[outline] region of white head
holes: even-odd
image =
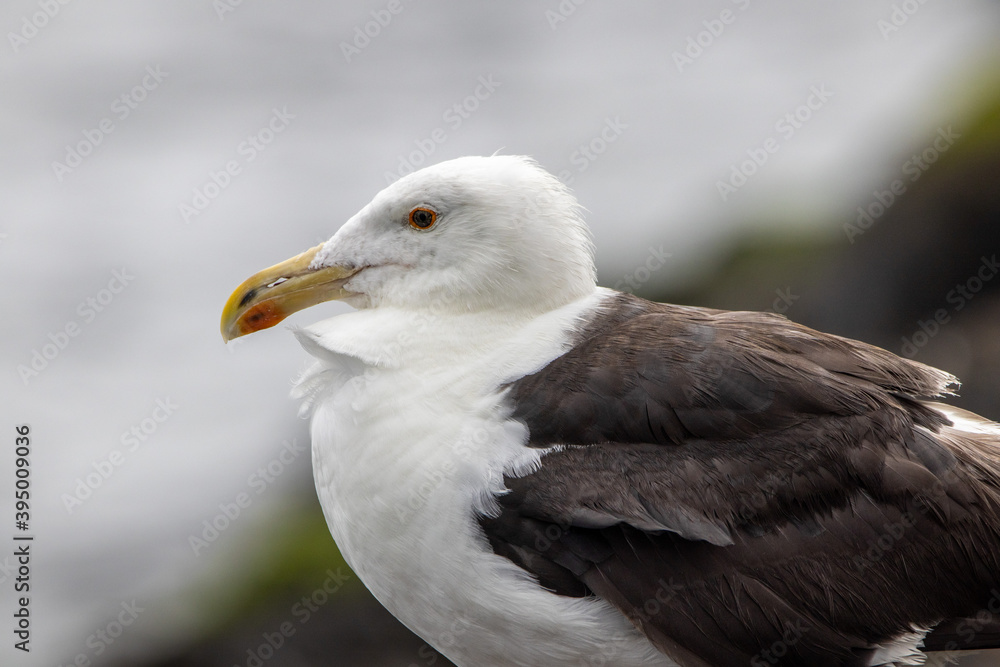
[[[460,157],[412,173],[382,190],[326,243],[250,278],[231,297],[223,316],[223,335],[228,339],[273,325],[295,310],[329,299],[342,299],[359,308],[395,307],[469,312],[490,309],[517,309],[544,313],[592,292],[596,284],[592,242],[576,201],[566,187],[529,158],[518,156]]]
[[[343,286],[358,295],[347,299],[355,307],[395,306],[413,308],[450,305],[461,310],[528,306],[548,310],[593,291],[595,281],[592,245],[587,228],[579,216],[577,201],[562,183],[525,156],[461,157],[417,171],[388,186],[325,243],[312,262],[313,268],[336,265],[364,268]]]

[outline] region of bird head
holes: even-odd
[[[410,174],[386,187],[324,243],[250,277],[234,291],[223,311],[221,327],[225,341],[276,325],[291,313],[324,301],[343,300],[357,308],[392,307],[462,313],[486,310],[545,312],[592,292],[596,283],[592,243],[575,198],[561,182],[528,158],[517,156],[455,158]]]

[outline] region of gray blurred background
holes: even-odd
[[[0,232],[3,441],[0,463],[2,665],[439,665],[447,663],[380,609],[340,559],[318,511],[309,468],[307,427],[287,393],[308,358],[283,327],[223,346],[217,327],[221,308],[233,288],[252,273],[325,240],[378,190],[408,169],[467,154],[529,154],[575,189],[595,235],[601,284],[660,299],[729,308],[773,309],[810,326],[860,338],[954,372],[965,381],[961,404],[1000,419],[1000,282],[980,270],[1000,249],[1000,11],[995,2],[689,0],[668,3],[376,1],[372,2],[110,1],[7,0],[0,10],[6,40],[0,48]],[[12,648],[14,424],[32,426],[32,653]],[[292,317],[300,325],[346,310],[328,303]],[[985,656],[961,664],[992,664]]]

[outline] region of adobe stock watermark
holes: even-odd
[[[663,246],[661,245],[657,248],[648,246],[648,255],[645,261],[613,285],[613,289],[631,294],[640,289],[656,272],[662,268],[673,255],[663,250]]]
[[[948,665],[959,665],[962,658],[981,654],[978,650],[939,650],[926,654],[927,658],[922,667],[944,667]]]
[[[231,500],[219,504],[217,513],[201,522],[201,531],[188,535],[188,544],[197,558],[209,545],[217,541],[223,532],[233,525],[253,503],[254,497],[263,494],[285,471],[302,454],[309,451],[309,446],[300,445],[296,439],[283,441],[280,453],[248,476],[246,484],[247,489],[239,492]]]
[[[456,645],[472,625],[470,621],[464,617],[460,617],[453,620],[451,624],[437,636],[433,647],[428,643],[424,643],[418,650],[418,655],[426,662],[420,663],[411,662],[407,667],[421,667],[421,664],[429,666],[435,664],[439,658],[434,648],[442,652]]]
[[[789,311],[791,307],[800,297],[792,292],[790,287],[783,288],[777,288],[774,292],[777,297],[773,300],[771,308],[766,311],[784,315]]]
[[[450,487],[460,471],[461,464],[472,461],[474,451],[481,451],[485,444],[503,438],[502,434],[490,433],[486,428],[470,428],[451,444],[452,456],[445,459],[438,469],[422,468],[419,472],[415,472],[413,476],[419,476],[420,483],[409,493],[403,503],[395,503],[391,507],[378,495],[373,496],[372,501],[387,512],[393,512],[401,524],[406,522],[432,500],[437,491],[443,487]],[[358,376],[357,380],[365,376]],[[495,428],[502,431],[502,427]]]
[[[617,630],[602,637],[599,647],[594,649],[580,662],[580,667],[614,667],[619,664],[623,646],[628,645],[633,639],[632,633],[622,630]],[[633,618],[640,615],[632,615]]]
[[[453,290],[448,289],[438,293],[431,302],[429,308],[413,315],[409,327],[400,331],[384,348],[384,353],[389,358],[397,357],[404,349],[411,348],[416,341],[420,340],[435,323],[439,322],[444,314],[449,312],[456,299],[456,295]],[[365,365],[364,370],[354,375],[344,383],[345,389],[350,389],[355,397],[361,396],[366,390],[368,385],[381,377],[386,369],[371,365]],[[484,428],[469,428],[451,445],[456,456],[451,461],[468,457],[471,451],[467,448],[476,443],[486,432]],[[298,386],[305,375],[311,372],[311,365],[292,378],[293,386]],[[352,402],[352,408],[357,410],[357,404]],[[383,501],[377,498],[374,502],[381,502],[385,506]]]
[[[665,610],[670,614],[672,601],[677,595],[685,590],[685,586],[674,582],[674,578],[670,576],[669,580],[661,578],[657,583],[657,587],[652,596],[648,597],[640,607],[636,607],[628,616],[630,621],[638,627],[642,627],[650,623]]]
[[[928,0],[905,0],[900,3],[893,3],[892,10],[887,18],[881,18],[875,23],[884,40],[889,40],[892,34],[899,31],[921,8]]]
[[[951,308],[942,307],[935,310],[927,320],[918,320],[916,330],[908,337],[903,335],[902,339],[901,355],[911,359],[941,331],[942,327],[951,321],[952,314],[960,311],[982,290],[986,283],[995,278],[1000,268],[997,255],[993,254],[989,257],[984,256],[980,257],[980,264],[975,273],[962,282],[955,285],[945,296],[945,301]]]
[[[206,210],[231,184],[234,178],[242,173],[245,167],[252,163],[289,127],[290,123],[296,116],[288,112],[286,105],[279,109],[275,106],[268,121],[262,127],[239,143],[235,149],[238,159],[230,159],[218,171],[210,170],[208,179],[201,185],[193,189],[190,201],[184,201],[178,204],[178,210],[182,219],[186,224]]]
[[[793,622],[785,622],[781,639],[776,640],[772,645],[761,651],[752,658],[750,663],[752,667],[767,667],[777,664],[787,656],[791,648],[796,644],[811,630],[810,626],[805,625],[802,619],[797,619]]]
[[[24,385],[28,386],[31,381],[45,371],[56,358],[69,347],[72,339],[80,335],[84,327],[94,321],[127,287],[136,278],[124,268],[114,270],[106,288],[100,290],[92,296],[87,297],[77,305],[76,312],[80,319],[71,319],[58,330],[47,334],[47,342],[42,344],[40,348],[32,348],[28,364],[18,364],[16,370]]]
[[[754,147],[746,150],[747,158],[738,163],[731,165],[730,174],[726,180],[717,180],[716,187],[723,202],[745,185],[768,161],[771,157],[780,150],[782,143],[790,140],[814,117],[817,112],[823,108],[834,95],[824,84],[811,86],[809,94],[801,105],[779,117],[773,127],[779,138],[770,135],[759,147]]]
[[[962,651],[964,647],[969,647],[984,630],[989,633],[996,621],[1000,619],[1000,590],[995,588],[990,590],[990,596],[985,605],[974,614],[963,620],[956,626],[955,633],[962,641],[952,640],[946,643],[943,651],[934,655],[932,660],[927,661],[926,665],[935,665],[954,664],[958,663],[956,651]]]
[[[234,12],[243,4],[244,0],[213,0],[212,6],[215,11],[220,22],[224,22],[226,15]]]
[[[116,121],[123,122],[158,88],[170,74],[162,70],[160,65],[150,65],[145,68],[145,73],[139,83],[117,97],[110,105],[110,110],[114,117],[104,117],[94,127],[82,130],[83,138],[74,144],[66,144],[63,162],[56,160],[51,164],[56,180],[60,182],[82,164],[84,160],[94,152],[117,127]]]
[[[863,553],[857,554],[853,557],[852,561],[856,570],[862,573],[869,567],[876,564],[897,547],[908,530],[916,525],[918,517],[908,510],[902,513],[898,521],[884,522],[882,527],[884,532],[875,539],[868,542],[867,548]],[[920,502],[919,514],[926,514],[928,507]]]
[[[561,23],[567,21],[586,0],[560,0],[554,11],[551,9],[545,11],[544,15],[551,30],[555,31]]]
[[[389,0],[384,8],[371,11],[372,20],[366,22],[362,25],[354,26],[351,42],[341,41],[339,45],[347,63],[351,63],[352,59],[361,54],[393,21],[405,8],[402,0]]]
[[[569,161],[575,168],[576,174],[582,174],[619,139],[629,126],[621,120],[619,115],[613,118],[606,117],[601,127],[592,138],[576,147],[569,157]],[[575,177],[572,170],[564,169],[556,174],[557,178],[567,185],[571,185]]]
[[[933,503],[948,502],[948,485],[959,483],[954,470],[947,470],[932,483],[921,490],[921,494],[913,497],[906,510],[901,512],[898,518],[891,521],[887,520],[882,523],[882,531],[876,538],[868,540],[865,551],[854,556],[852,562],[857,572],[862,574],[870,567],[874,566],[902,545],[908,531],[916,527],[922,518],[934,510]]]
[[[291,620],[284,620],[275,627],[273,631],[261,633],[261,642],[255,647],[248,648],[245,653],[245,658],[241,664],[246,667],[261,667],[277,653],[296,632],[299,627],[303,626],[348,582],[352,579],[352,573],[339,566],[335,571],[327,568],[325,580],[311,592],[292,605],[289,613],[298,622],[298,626]]]
[[[122,433],[119,439],[123,449],[114,449],[105,458],[90,463],[94,471],[75,479],[76,483],[71,493],[63,493],[60,497],[67,512],[71,514],[93,496],[94,492],[105,484],[125,462],[129,455],[139,450],[175,412],[180,406],[176,404],[168,397],[155,399],[153,408],[148,415]]]
[[[26,15],[21,18],[20,26],[17,32],[8,31],[8,39],[15,54],[27,45],[29,41],[38,35],[40,30],[44,29],[49,23],[54,18],[61,12],[63,6],[67,5],[72,0],[38,0],[37,4],[41,11],[37,11],[30,15]]]
[[[730,25],[734,24],[739,15],[731,9],[726,8],[719,13],[718,17],[701,21],[704,29],[687,37],[683,51],[679,50],[672,51],[672,58],[679,72],[683,73],[685,68],[694,64],[723,34]],[[751,0],[731,0],[741,12],[746,10],[750,5]]]
[[[949,124],[946,128],[939,127],[932,141],[921,152],[912,154],[901,166],[902,177],[894,179],[885,190],[875,190],[871,201],[867,204],[858,206],[856,220],[843,224],[843,229],[850,243],[854,243],[856,238],[872,227],[876,221],[882,217],[902,194],[906,192],[909,183],[915,183],[946,152],[950,149],[961,135],[954,131]]]
[[[120,610],[112,620],[89,635],[85,641],[85,646],[90,650],[76,654],[72,659],[65,663],[60,663],[58,667],[91,667],[95,659],[100,657],[123,635],[125,631],[135,623],[139,616],[145,609],[138,605],[137,601],[134,599],[129,602],[120,602]]]
[[[436,127],[424,138],[414,140],[415,149],[405,154],[397,155],[397,171],[385,171],[384,176],[387,186],[402,177],[413,172],[426,162],[428,158],[436,152],[437,148],[449,139],[449,132],[455,132],[479,109],[482,103],[491,98],[496,91],[503,84],[495,79],[493,74],[479,76],[475,87],[471,93],[445,109],[441,117],[447,127]]]

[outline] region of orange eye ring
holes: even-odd
[[[436,211],[425,207],[416,207],[409,214],[409,223],[411,227],[420,231],[425,231],[430,229],[436,223],[437,215]]]

